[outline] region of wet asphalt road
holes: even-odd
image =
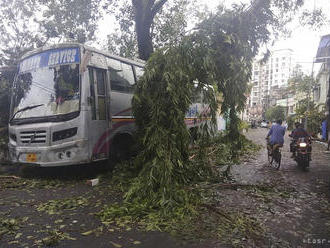
[[[312,160],[308,172],[304,171],[297,167],[296,162],[290,158],[289,147],[290,140],[286,135],[285,144],[282,150],[282,165],[278,171],[268,165],[265,139],[268,129],[249,129],[245,136],[263,146],[256,156],[248,159],[240,164],[232,166],[231,172],[237,184],[262,185],[270,185],[276,189],[275,193],[262,193],[244,189],[219,189],[219,208],[231,212],[238,212],[255,219],[264,227],[266,238],[258,244],[256,240],[243,241],[243,247],[330,247],[330,153],[325,153],[326,146],[313,142]],[[84,238],[80,233],[98,227],[100,223],[97,217],[88,214],[99,211],[102,205],[114,201],[109,188],[96,187],[92,188],[85,184],[84,178],[92,178],[109,171],[109,166],[102,164],[95,166],[87,166],[79,169],[79,178],[76,178],[77,168],[62,168],[57,171],[53,168],[39,169],[28,168],[22,171],[20,167],[10,166],[0,166],[10,174],[19,175],[23,172],[28,176],[32,177],[28,185],[20,184],[15,188],[9,188],[1,191],[0,210],[5,216],[16,217],[28,216],[35,226],[21,228],[23,236],[17,240],[21,243],[12,243],[15,235],[9,236],[0,241],[0,247],[21,247],[33,245],[34,239],[40,239],[46,235],[43,231],[45,225],[49,225],[53,229],[60,228],[61,224],[56,224],[56,218],[37,212],[35,206],[51,199],[69,198],[83,196],[98,203],[70,212],[68,216],[63,216],[65,226],[63,230],[79,240],[62,240],[58,247],[112,247],[109,242],[119,243],[126,247],[131,247],[131,240],[137,240],[142,241],[142,245],[135,247],[183,247],[166,234],[158,233],[124,232],[105,233],[99,236],[90,235]],[[42,185],[39,189],[39,183],[29,189],[27,186],[35,182],[34,178],[57,178],[64,176],[68,177],[69,181],[54,181],[54,185]],[[208,241],[184,246],[187,247],[226,247],[219,241]],[[327,243],[320,244],[312,244],[321,240]],[[75,227],[74,221],[79,220],[79,226]],[[72,178],[79,180],[71,182]],[[33,239],[28,240],[29,234]]]
[[[232,167],[231,171],[236,181],[245,184],[264,184],[273,185],[278,191],[289,192],[288,196],[277,199],[274,198],[271,202],[266,204],[267,211],[261,210],[265,205],[255,201],[247,208],[254,209],[253,214],[259,221],[264,223],[265,227],[272,237],[268,247],[330,247],[330,153],[326,152],[326,145],[313,141],[312,148],[312,160],[307,171],[302,170],[292,158],[289,149],[290,139],[287,132],[285,136],[285,143],[282,149],[282,163],[279,171],[268,165],[267,158],[266,143],[265,138],[269,129],[259,128],[257,129],[250,129],[246,135],[249,138],[263,147],[254,158]],[[246,203],[240,203],[246,209],[247,205],[251,198],[244,199],[243,195],[240,200]],[[272,243],[276,239],[280,240],[279,243]]]

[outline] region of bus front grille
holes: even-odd
[[[25,144],[38,143],[46,143],[46,131],[42,131],[38,130],[39,131],[26,131],[20,132],[20,137],[21,143]]]

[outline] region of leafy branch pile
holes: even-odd
[[[243,109],[246,99],[245,94],[248,88],[248,83],[251,73],[251,61],[256,54],[260,43],[269,40],[267,26],[272,18],[268,3],[260,3],[248,9],[243,6],[230,11],[221,9],[217,14],[211,16],[199,25],[198,29],[192,34],[184,38],[180,44],[159,50],[152,55],[145,68],[144,76],[140,79],[133,100],[133,110],[136,120],[141,151],[135,162],[140,171],[125,196],[125,209],[132,214],[139,215],[155,210],[165,215],[170,214],[176,209],[183,215],[187,212],[193,212],[191,202],[196,198],[193,193],[186,190],[187,185],[197,181],[203,181],[210,171],[208,163],[202,163],[197,167],[189,161],[188,150],[190,137],[184,119],[196,90],[204,91],[206,96],[204,100],[209,106],[210,111],[209,115],[214,123],[217,109],[215,94],[222,93],[222,112],[227,114],[230,120],[228,135],[233,142],[232,153],[235,158],[242,146],[238,129],[239,119],[236,113]],[[206,159],[204,147],[200,151]],[[210,85],[215,90],[210,90]]]
[[[232,213],[222,213],[220,209],[213,208],[214,201],[217,196],[214,192],[214,187],[220,182],[226,182],[231,178],[227,178],[222,168],[224,166],[239,162],[239,158],[235,154],[245,155],[254,153],[259,147],[243,137],[243,149],[236,153],[232,153],[232,145],[227,136],[218,136],[207,141],[199,142],[189,150],[188,158],[186,165],[196,169],[195,174],[199,176],[200,180],[194,179],[180,188],[174,189],[179,194],[174,200],[180,199],[182,202],[176,201],[170,209],[162,209],[155,204],[151,205],[149,199],[137,201],[130,201],[126,199],[123,203],[117,203],[105,208],[99,215],[104,224],[124,228],[129,228],[134,224],[145,230],[155,230],[166,231],[181,237],[194,238],[220,237],[225,232],[229,232],[234,225],[238,228],[240,235],[252,232],[259,227],[253,227],[252,222],[245,217]],[[111,182],[114,186],[124,194],[135,186],[137,176],[140,170],[127,162],[121,164],[115,168]],[[199,226],[194,227],[194,223],[199,223]],[[201,145],[203,145],[203,152],[201,152]],[[180,196],[187,197],[182,199]],[[219,216],[220,211],[223,215]],[[241,223],[242,227],[237,226]]]

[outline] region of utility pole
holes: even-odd
[[[315,58],[313,58],[312,67],[311,76],[311,80],[308,84],[308,90],[307,105],[307,109],[306,113],[307,112],[304,125],[305,130],[307,130],[308,124],[308,117],[310,110],[310,102],[311,84],[312,84],[314,80],[313,76],[314,64]]]

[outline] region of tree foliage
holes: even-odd
[[[325,118],[325,111],[320,111],[319,109],[319,105],[317,105],[312,101],[307,98],[304,99],[298,102],[296,110],[296,115],[294,116],[294,120],[299,122],[303,121],[307,118],[308,119],[307,124],[307,131],[313,134],[314,135],[320,132],[320,127],[322,122]]]
[[[183,189],[190,183],[202,179],[208,172],[207,163],[202,163],[196,168],[190,161],[188,157],[189,134],[183,119],[193,98],[194,86],[202,90],[211,86],[215,90],[206,98],[210,111],[210,116],[214,118],[217,108],[217,104],[213,93],[222,95],[221,106],[222,113],[228,116],[230,120],[229,132],[228,136],[232,145],[231,150],[234,156],[242,145],[238,130],[239,120],[237,113],[243,109],[246,101],[245,94],[249,88],[248,84],[251,74],[252,61],[258,52],[261,45],[270,41],[272,34],[286,31],[285,26],[303,3],[301,0],[254,0],[251,5],[233,5],[232,9],[226,9],[219,7],[215,13],[205,15],[205,19],[195,27],[193,32],[176,42],[169,42],[166,46],[155,51],[147,62],[144,75],[137,84],[137,89],[133,98],[133,109],[138,130],[139,145],[141,152],[135,160],[135,165],[140,169],[129,190],[125,197],[125,205],[117,212],[112,208],[110,212],[118,214],[122,212],[140,216],[152,209],[166,214],[174,209],[189,209],[192,197],[191,192]],[[136,19],[138,15],[143,13],[150,17],[150,8],[140,7],[148,2],[153,3],[155,1],[142,1],[138,5],[136,1],[132,1],[137,35],[143,34],[146,40],[151,40],[150,32],[139,30],[138,26],[142,23]],[[146,46],[146,50],[141,56],[141,40],[137,39],[139,47],[140,58],[147,58],[152,50],[150,46]],[[149,18],[147,28],[151,27],[150,21],[154,20]],[[199,150],[205,156],[202,145]],[[137,13],[137,5],[142,12]]]
[[[184,0],[161,0],[157,1],[153,0],[145,0],[141,1],[127,0],[118,1],[109,0],[105,6],[111,14],[116,13],[116,18],[121,27],[113,33],[109,35],[109,49],[121,55],[128,55],[137,54],[137,46],[139,46],[139,57],[146,60],[149,56],[145,56],[146,54],[150,55],[154,48],[160,48],[172,42],[178,42],[187,31],[187,20],[198,20],[206,19],[210,13],[210,9],[203,8],[195,2]],[[324,12],[320,9],[309,10],[303,8],[305,0],[268,0],[264,2],[269,8],[272,18],[271,23],[268,27],[273,36],[268,36],[273,42],[281,36],[290,36],[290,30],[286,24],[296,19],[302,25],[314,28],[319,28],[327,23],[328,19]],[[263,2],[260,0],[254,0],[252,5],[259,6]],[[234,9],[238,7],[238,4],[233,4]],[[119,13],[113,10],[119,8]]]
[[[3,0],[0,9],[0,16],[1,20],[0,27],[0,84],[0,108],[1,124],[6,125],[9,113],[10,91],[19,58],[27,51],[32,49],[38,45],[42,45],[44,41],[39,33],[35,30],[30,30],[30,26],[33,21],[34,13],[39,9],[35,0],[27,1],[16,0],[12,1]]]
[[[284,120],[285,118],[285,107],[281,106],[275,106],[268,109],[265,114],[266,119],[272,121],[280,120]]]
[[[213,86],[214,90],[208,90],[207,102],[210,109],[210,115],[214,121],[217,108],[214,93],[218,92],[222,93],[222,112],[228,114],[230,118],[230,129],[229,136],[235,145],[231,151],[237,151],[240,147],[240,136],[238,130],[239,119],[236,113],[243,109],[246,100],[245,96],[251,72],[251,63],[261,43],[267,42],[270,34],[267,28],[272,19],[269,3],[260,2],[250,7],[244,5],[235,7],[232,11],[220,8],[216,14],[211,15],[196,28],[194,33],[186,37],[178,44],[161,49],[153,53],[146,66],[144,75],[139,82],[133,100],[133,110],[136,120],[141,151],[135,162],[142,168],[139,175],[134,181],[126,197],[126,202],[140,204],[167,212],[174,207],[181,206],[189,201],[189,194],[181,188],[204,175],[208,168],[204,167],[206,163],[195,169],[188,160],[189,134],[183,119],[192,101],[195,86],[202,90]]]
[[[35,24],[33,20],[34,14],[38,9],[37,3],[35,0],[27,1],[17,0],[11,1],[3,0],[0,9],[0,16],[1,20],[0,27],[0,33],[1,37],[0,44],[0,66],[8,66],[15,65],[22,54],[28,50],[35,48],[36,45],[43,45],[43,40],[40,33],[38,33],[36,29],[34,30],[29,27],[34,24]]]
[[[295,109],[296,114],[293,119],[293,120],[298,122],[303,121],[307,118],[307,130],[314,134],[318,133],[320,128],[320,124],[325,116],[324,111],[320,111],[319,106],[314,103],[311,99],[312,90],[313,90],[317,83],[312,76],[306,75],[299,73],[289,80],[289,85],[288,90],[295,95],[299,95],[303,97],[297,104],[296,111]]]
[[[36,18],[42,29],[44,34],[48,39],[53,38],[64,40],[68,39],[82,43],[84,43],[93,39],[95,31],[97,27],[97,22],[101,16],[98,8],[101,0],[72,0],[68,1],[62,0],[38,0],[40,5],[45,9],[43,12],[42,18]]]
[[[115,3],[106,7],[110,9],[107,11],[115,16],[116,20],[119,24],[119,28],[116,28],[114,33],[108,35],[107,48],[113,53],[124,57],[131,58],[138,57],[137,41],[136,37],[136,33],[134,29],[134,15],[133,8],[129,0],[123,2],[122,6],[117,6],[117,13],[113,9]]]
[[[308,75],[305,75],[302,73],[299,74],[294,76],[295,77],[290,78],[288,84],[289,84],[288,89],[288,91],[292,94],[296,95],[297,94],[304,94],[306,98],[307,97],[308,97],[312,90],[316,85],[316,83],[313,77]]]
[[[63,1],[27,0],[29,1],[15,0],[1,0],[2,2],[0,9],[0,17],[2,21],[0,25],[0,32],[1,36],[0,45],[0,66],[9,66],[16,65],[19,58],[27,51],[44,45],[52,39],[59,40],[68,39],[83,42],[93,37],[96,26],[96,21],[99,16],[97,8],[99,0],[85,0]],[[42,10],[43,16],[38,15]]]

